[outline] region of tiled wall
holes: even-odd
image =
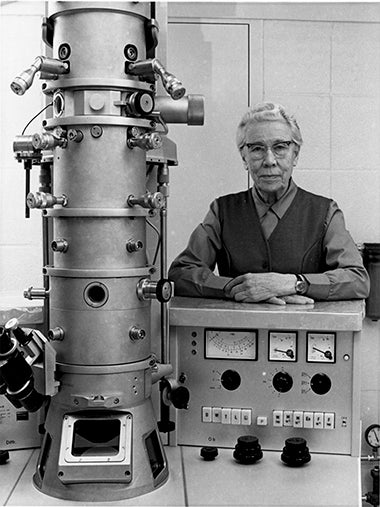
[[[14,159],[12,146],[15,136],[21,134],[27,122],[44,107],[43,97],[38,79],[24,96],[17,96],[10,90],[10,84],[14,77],[33,63],[35,57],[42,54],[41,25],[41,17],[44,13],[44,2],[11,2],[1,7],[0,53],[1,75],[0,87],[1,93],[0,100],[1,120],[0,159],[0,301],[12,299],[16,304],[23,303],[23,290],[32,285],[42,287],[41,212],[32,209],[30,219],[24,219],[24,172],[23,165]],[[36,119],[25,133],[30,134],[41,131],[41,119]],[[38,190],[38,167],[32,171],[31,190]]]

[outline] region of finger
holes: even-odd
[[[276,297],[274,296],[264,301],[267,303],[278,305],[284,306],[286,303],[284,299],[286,298],[282,298]]]
[[[243,280],[244,275],[240,275],[231,280],[226,284],[225,289],[226,292],[230,292],[233,287],[240,284]]]
[[[247,287],[242,283],[240,283],[235,285],[229,289],[228,294],[234,298],[236,298],[236,296],[242,297],[246,297],[250,295],[249,294],[247,291]]]
[[[310,304],[314,304],[314,300],[311,298],[301,295],[290,295],[288,296],[283,296],[283,300],[288,304],[299,304],[303,305]]]

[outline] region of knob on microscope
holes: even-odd
[[[206,447],[202,447],[200,451],[200,456],[206,461],[213,461],[218,455],[218,448],[216,447],[208,446],[204,446]]]
[[[257,437],[250,435],[245,435],[239,437],[233,453],[233,456],[236,461],[242,464],[252,464],[259,460],[263,457],[263,453]]]
[[[300,437],[292,437],[285,440],[285,446],[281,455],[281,460],[289,466],[294,467],[299,467],[311,461],[311,456],[308,448],[306,444],[306,440]]]

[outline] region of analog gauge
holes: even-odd
[[[336,337],[335,333],[309,332],[307,335],[307,362],[322,363],[335,363],[335,351]]]
[[[365,434],[365,439],[369,446],[375,449],[379,449],[380,447],[380,425],[378,424],[372,424],[366,429]]]
[[[205,329],[205,358],[224,359],[255,360],[257,359],[257,331],[249,330],[237,330],[215,329]]]
[[[278,332],[270,331],[269,334],[269,361],[288,361],[295,362],[297,359],[297,332]]]

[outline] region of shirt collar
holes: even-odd
[[[287,210],[294,198],[297,192],[298,187],[291,178],[287,191],[281,196],[281,198],[272,205],[265,203],[260,195],[257,190],[255,186],[252,187],[252,194],[253,198],[259,218],[260,219],[271,209],[275,213],[280,220]]]

